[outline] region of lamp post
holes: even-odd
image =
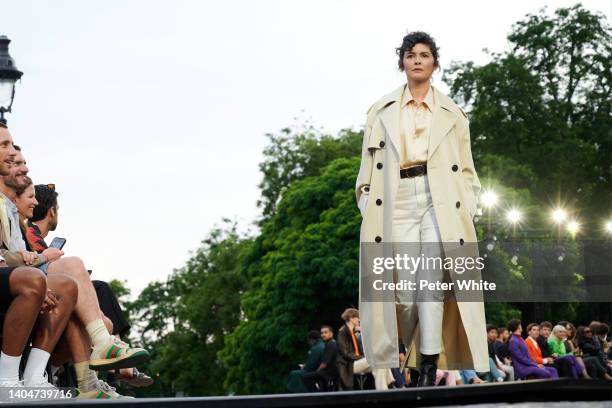
[[[5,113],[9,112],[10,114],[14,98],[15,90],[15,83],[20,79],[23,74],[22,72],[18,70],[13,59],[10,55],[8,49],[10,41],[6,36],[2,35],[0,38],[0,123],[6,124]]]

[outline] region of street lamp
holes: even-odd
[[[6,120],[4,117],[4,113],[11,112],[15,91],[15,84],[21,77],[23,73],[17,69],[14,61],[10,55],[8,49],[10,41],[6,36],[2,35],[0,38],[0,123],[6,124]]]

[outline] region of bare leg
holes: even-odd
[[[81,259],[74,257],[65,257],[49,263],[48,270],[49,276],[58,275],[66,275],[72,278],[77,282],[78,288],[78,296],[75,310],[82,323],[86,325],[95,320],[102,319],[102,313],[99,307],[97,296],[89,275]]]
[[[48,288],[52,289],[58,296],[59,302],[55,309],[50,312],[46,313],[39,318],[37,325],[36,336],[33,342],[33,347],[46,351],[51,353],[63,332],[71,315],[77,299],[77,286],[74,280],[66,276],[54,275],[47,278]]]
[[[47,285],[46,277],[40,270],[30,267],[19,267],[14,269],[9,278],[11,292],[15,298],[11,303],[6,314],[3,329],[3,334],[2,351],[6,354],[12,356],[19,356],[22,354],[46,295]]]

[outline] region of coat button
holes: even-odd
[[[460,203],[458,200],[456,203],[456,208],[460,208]]]
[[[458,170],[458,167],[455,163],[452,167],[452,171],[455,172]]]
[[[378,169],[382,169],[383,168],[383,164],[379,162],[378,164],[377,162],[377,167]]]
[[[364,188],[365,192],[369,192],[370,190],[369,186],[367,186]]]
[[[379,207],[382,203],[382,200],[381,199],[377,199],[376,202],[376,203]]]
[[[385,142],[383,141],[382,140],[379,144],[379,145],[382,149],[385,145]]]
[[[464,239],[462,238],[461,237],[459,241],[460,245],[463,245],[464,243]]]
[[[379,243],[383,240],[382,239],[380,236],[376,236],[375,238],[375,242],[378,243]]]

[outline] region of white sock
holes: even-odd
[[[32,348],[29,355],[24,372],[23,377],[24,380],[43,378],[46,366],[50,356],[50,353],[38,348]]]
[[[86,329],[92,341],[93,347],[98,347],[103,346],[110,342],[112,338],[107,329],[102,319],[97,319],[87,324]]]
[[[78,389],[82,392],[86,392],[95,388],[96,383],[98,379],[95,371],[89,369],[89,361],[84,361],[86,362],[75,363],[74,366],[77,377],[77,383]]]
[[[3,352],[0,353],[0,381],[19,381],[19,367],[21,359],[21,355],[16,357],[7,355]]]

